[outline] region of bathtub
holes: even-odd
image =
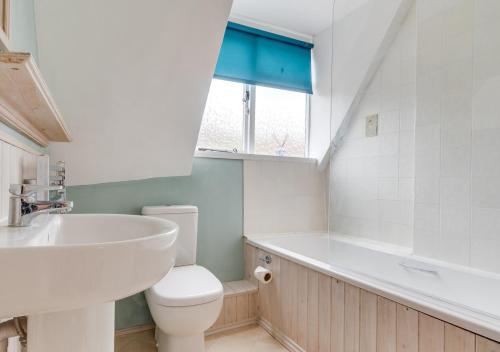
[[[500,341],[500,275],[442,262],[412,255],[407,248],[383,246],[374,242],[362,241],[337,234],[294,234],[284,235],[246,236],[248,244],[302,265],[386,297],[415,309],[494,340]]]

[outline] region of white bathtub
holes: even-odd
[[[415,256],[408,251],[400,248],[388,248],[338,235],[314,234],[292,234],[294,235],[254,236],[247,236],[248,243],[260,248],[308,267],[394,300],[418,310],[500,342],[500,275],[481,271]]]

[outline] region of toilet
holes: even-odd
[[[196,265],[196,253],[198,210],[196,206],[145,206],[141,209],[143,215],[161,218],[175,222],[179,227],[179,232],[176,244],[176,260],[174,268],[157,283],[146,291],[146,298],[153,318],[157,326],[155,334],[159,352],[205,352],[204,339],[204,332],[215,322],[219,315],[223,304],[223,287],[220,281],[206,268]]]

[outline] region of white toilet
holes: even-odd
[[[196,265],[196,253],[198,210],[196,206],[146,206],[142,208],[142,215],[157,217],[175,222],[179,227],[179,232],[176,244],[177,253],[175,266],[162,280],[146,291],[146,298],[153,318],[157,326],[156,335],[159,352],[204,352],[204,333],[216,320],[222,308],[223,302],[223,288],[221,282],[209,271],[203,267]]]

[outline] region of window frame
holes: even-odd
[[[311,95],[307,93],[304,93],[306,101],[304,114],[304,139],[304,156],[299,157],[295,156],[282,156],[262,154],[255,154],[255,133],[256,125],[255,121],[256,115],[256,85],[241,83],[243,88],[242,95],[243,125],[242,142],[243,150],[238,150],[237,154],[245,154],[269,156],[284,158],[309,158],[310,123],[311,122],[310,105]],[[197,149],[206,147],[197,145]]]

